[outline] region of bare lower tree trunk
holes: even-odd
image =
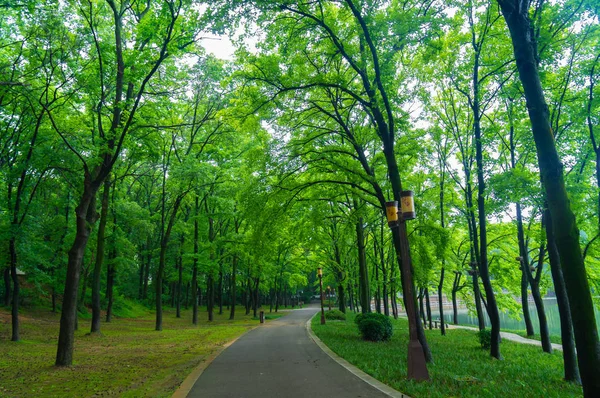
[[[214,285],[213,276],[209,274],[207,278],[207,305],[208,317],[208,321],[213,321],[214,319]]]
[[[109,261],[107,265],[107,279],[106,296],[107,300],[106,321],[108,323],[112,322],[113,310],[114,298],[113,291],[114,293],[114,288],[116,269],[115,258],[116,260],[116,247],[112,247],[111,253],[109,257]]]
[[[426,307],[426,311],[427,319],[429,330],[432,330],[432,326],[431,307],[430,298],[428,290],[428,288],[425,288],[424,295],[425,293]]]
[[[4,283],[5,287],[4,296],[4,305],[8,307],[11,303],[11,270],[10,266],[7,266],[4,270]]]
[[[444,314],[443,301],[443,285],[445,273],[445,261],[446,260],[442,259],[442,266],[441,270],[440,281],[438,285],[438,299],[440,322],[441,322],[440,329],[442,335],[446,335],[445,326]]]
[[[20,340],[20,333],[18,312],[19,310],[19,297],[20,289],[16,266],[17,262],[16,241],[14,237],[10,237],[9,243],[10,267],[13,285],[12,294],[12,305],[11,314],[12,332],[11,341],[15,341],[15,342]]]
[[[237,268],[238,258],[237,254],[234,254],[232,262],[232,272],[230,280],[230,284],[231,304],[229,320],[234,320],[235,316],[235,310],[237,294],[236,289],[236,280]]]
[[[75,239],[71,248],[68,253],[67,273],[63,298],[60,326],[56,360],[56,366],[70,366],[72,361],[75,325],[77,317],[77,298],[82,261],[89,236],[91,231],[91,227],[96,220],[95,203],[95,196],[99,187],[91,183],[89,175],[86,175],[83,194],[76,209],[76,230]]]
[[[105,233],[108,215],[108,210],[110,190],[110,178],[107,178],[104,182],[104,186],[101,204],[101,212],[97,235],[96,257],[93,274],[92,287],[92,312],[91,333],[100,333],[100,329],[101,307],[100,298],[101,272],[104,259],[105,241]]]
[[[197,194],[195,198],[194,237],[194,255],[193,262],[192,285],[193,308],[192,311],[192,323],[197,326],[198,323],[198,263],[199,241],[199,227],[198,223],[199,209],[199,199]]]
[[[569,302],[560,264],[560,260],[554,240],[552,221],[549,211],[545,209],[545,229],[547,240],[548,255],[560,319],[561,331],[561,340],[563,349],[564,377],[566,381],[577,383],[581,383],[577,358],[572,321]]]
[[[356,228],[358,251],[359,275],[360,290],[359,288],[361,310],[363,314],[371,312],[370,307],[370,296],[368,282],[368,271],[366,261],[366,257],[364,241],[364,235],[363,220],[361,216],[356,224]],[[355,200],[354,208],[358,207]]]

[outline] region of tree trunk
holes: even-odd
[[[235,316],[235,310],[237,294],[236,291],[236,280],[237,268],[238,258],[237,254],[234,254],[232,262],[232,272],[230,280],[230,285],[231,303],[229,320],[234,320]]]
[[[143,288],[142,297],[144,300],[147,299],[148,286],[150,273],[150,268],[152,259],[151,240],[149,236],[147,239],[147,256],[145,268],[144,273]]]
[[[487,225],[485,203],[485,185],[483,165],[483,153],[482,149],[479,104],[477,99],[473,105],[476,149],[477,177],[478,188],[477,203],[479,226],[479,237],[480,259],[478,264],[480,276],[486,293],[488,314],[491,325],[491,340],[490,355],[497,359],[501,359],[500,346],[500,320],[498,308],[490,278],[487,251]],[[478,63],[476,60],[476,65],[474,69],[474,82],[478,82]],[[478,99],[478,85],[475,83],[475,93],[474,97]]]
[[[564,181],[563,166],[559,158],[549,120],[549,112],[544,96],[537,68],[537,47],[529,17],[529,9],[512,1],[502,0],[499,4],[510,31],[518,71],[525,95],[535,143],[537,150],[539,167],[550,213],[555,226],[561,226],[554,229],[554,236],[559,255],[568,296],[574,328],[578,355],[578,360],[585,397],[600,397],[600,347],[593,303],[579,241],[580,236],[575,217],[571,209]]]
[[[183,278],[183,273],[182,258],[181,255],[178,261],[178,279],[177,286],[176,307],[176,318],[181,318],[181,297]]]
[[[426,312],[429,329],[430,330],[432,330],[432,326],[431,307],[430,298],[428,290],[428,288],[425,288],[424,294],[425,292],[426,308]]]
[[[110,190],[110,178],[105,178],[101,204],[101,212],[97,236],[96,256],[93,274],[92,287],[92,312],[91,333],[100,333],[101,303],[100,304],[101,275],[102,265],[104,260],[105,240],[105,232],[107,221]]]
[[[197,326],[198,322],[198,263],[199,241],[199,227],[198,223],[199,209],[199,199],[196,194],[195,201],[195,206],[194,229],[194,255],[193,262],[192,285],[193,308],[192,315],[192,323]]]
[[[458,325],[458,317],[457,300],[456,298],[457,290],[453,288],[452,293],[453,316],[453,323],[454,325]]]
[[[248,277],[245,292],[245,315],[248,315],[250,312],[251,289],[251,284],[250,277]]]
[[[4,305],[8,307],[11,303],[11,270],[10,266],[7,266],[4,270],[4,283],[5,287],[4,296]]]
[[[440,323],[441,321],[440,330],[442,335],[446,335],[445,326],[444,314],[443,301],[443,287],[445,272],[445,261],[446,260],[442,259],[442,265],[440,279],[438,286],[438,293],[439,311]]]
[[[207,303],[208,321],[213,321],[214,319],[214,285],[213,276],[209,274],[207,278]]]
[[[423,288],[419,288],[418,298],[419,302],[419,310],[420,318],[424,320],[425,321],[426,319],[424,305],[424,290]]]
[[[187,282],[186,285],[186,290],[185,295],[184,306],[185,310],[188,310],[189,306],[189,298],[190,282]]]
[[[546,234],[548,255],[557,303],[559,314],[561,330],[561,340],[563,349],[564,377],[566,381],[577,383],[581,383],[578,364],[569,302],[560,264],[560,260],[554,239],[552,221],[549,211],[547,208],[544,212],[545,220],[545,230]]]
[[[528,258],[528,251],[525,242],[521,209],[520,203],[516,203],[517,227],[518,240],[519,246],[520,260],[519,260],[521,271],[521,300],[527,336],[534,336],[534,331],[529,310],[528,299],[528,293],[529,281],[527,276]]]
[[[77,299],[79,283],[82,261],[93,223],[96,221],[95,202],[96,193],[99,187],[90,181],[90,176],[86,174],[84,184],[84,189],[82,196],[76,209],[76,232],[74,241],[72,246],[68,253],[68,257],[67,272],[62,307],[56,361],[56,366],[70,366],[72,362],[75,326],[77,315]]]
[[[361,311],[363,314],[371,312],[370,309],[370,296],[368,282],[368,271],[366,261],[366,257],[364,241],[364,237],[363,220],[360,216],[356,224],[356,228],[358,251],[359,275],[359,280],[360,286],[359,290]],[[355,210],[358,207],[355,200],[354,206]]]
[[[107,300],[106,321],[108,323],[110,323],[112,319],[113,311],[114,296],[113,296],[115,276],[116,272],[116,266],[115,262],[116,256],[116,247],[112,247],[111,253],[109,261],[107,265],[107,279],[106,296]]]
[[[166,260],[166,253],[170,237],[177,213],[184,195],[180,195],[175,200],[171,214],[165,232],[163,224],[163,232],[160,245],[159,264],[156,280],[156,316],[155,331],[162,331],[162,294],[163,276]]]
[[[218,296],[219,302],[219,315],[223,315],[223,280],[222,263],[220,266],[219,277],[218,286],[219,292]]]
[[[11,314],[12,332],[11,341],[20,341],[19,315],[18,317],[19,305],[19,297],[20,289],[16,266],[17,264],[16,237],[11,236],[9,243],[10,267],[13,285],[12,294],[12,305]]]
[[[260,300],[259,293],[259,287],[260,279],[258,276],[255,281],[254,295],[253,310],[253,315],[255,319],[257,317],[257,313],[259,306],[259,298]]]

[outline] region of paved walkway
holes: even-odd
[[[196,382],[187,397],[217,397],[248,398],[284,397],[288,398],[305,397],[323,398],[340,397],[387,397],[383,393],[364,382],[334,361],[319,348],[309,337],[305,327],[306,321],[318,311],[317,307],[293,310],[290,314],[261,326],[247,333],[219,355],[207,368]]]
[[[520,343],[539,346],[540,347],[542,346],[541,341],[533,339],[526,338],[514,333],[504,332],[500,332],[501,338],[504,339]],[[454,329],[462,329],[478,331],[480,329],[473,327],[457,325],[453,325],[449,324],[447,328]],[[562,351],[563,349],[561,344],[551,343],[553,349],[556,350]]]

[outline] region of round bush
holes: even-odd
[[[355,316],[354,321],[357,325],[360,323],[360,322],[363,316],[363,314],[361,313],[359,313]]]
[[[387,315],[376,313],[370,313],[366,314],[362,314],[358,322],[358,328],[364,340],[375,341],[385,341],[392,337],[393,330],[391,321]]]
[[[346,320],[346,314],[339,310],[335,309],[334,310],[326,311],[325,314],[325,318],[329,320]]]
[[[486,329],[484,329],[477,332],[478,339],[483,350],[484,349],[490,349],[491,345],[491,331]]]

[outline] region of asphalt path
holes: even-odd
[[[383,393],[364,382],[333,360],[318,347],[309,336],[305,327],[306,322],[319,310],[316,306],[291,311],[288,315],[260,326],[245,334],[216,358],[206,369],[195,383],[187,397],[199,398],[228,397],[234,398],[303,397],[327,398],[344,397],[387,397]]]

